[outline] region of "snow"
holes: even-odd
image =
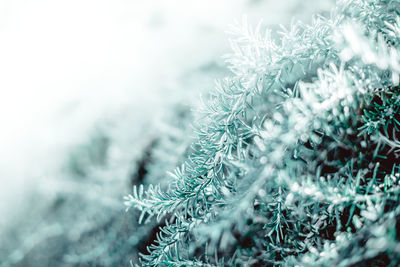
[[[116,121],[117,129],[114,138],[120,141],[119,147],[139,151],[147,141],[146,131],[173,101],[187,97],[197,98],[198,92],[209,88],[201,88],[201,82],[194,88],[179,89],[179,79],[189,71],[197,69],[212,61],[220,61],[221,56],[229,51],[228,36],[224,33],[229,25],[246,13],[250,19],[249,23],[255,26],[261,17],[268,26],[279,23],[288,24],[294,15],[309,21],[311,12],[329,9],[328,1],[233,1],[224,0],[220,1],[206,0],[201,1],[155,0],[143,1],[113,0],[77,0],[63,1],[41,0],[5,0],[0,2],[0,142],[0,214],[7,214],[6,219],[0,223],[0,231],[11,219],[19,217],[24,209],[40,203],[29,201],[32,192],[47,194],[59,190],[53,182],[61,176],[62,168],[72,148],[86,141],[91,130],[100,122],[107,120]],[[138,131],[130,131],[125,127],[138,127]],[[51,202],[51,196],[42,200]],[[116,155],[124,152],[114,151]],[[126,123],[117,122],[125,119]]]

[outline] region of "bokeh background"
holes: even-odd
[[[313,14],[320,13],[327,15],[334,1],[302,0],[204,0],[200,1],[156,0],[74,0],[66,1],[44,0],[0,0],[0,221],[0,266],[128,266],[130,261],[138,263],[137,252],[145,252],[157,226],[157,222],[139,226],[135,211],[124,212],[123,196],[129,193],[133,184],[168,183],[166,171],[172,170],[182,162],[190,145],[195,111],[201,101],[213,88],[215,80],[230,74],[222,56],[229,53],[229,25],[241,21],[245,14],[250,25],[255,26],[262,18],[263,26],[279,31],[279,23],[287,27],[294,18],[310,23]]]

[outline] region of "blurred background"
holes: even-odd
[[[138,263],[137,252],[146,253],[145,247],[151,243],[157,224],[138,225],[136,211],[125,212],[123,198],[135,184],[167,183],[166,171],[171,171],[182,162],[189,151],[192,135],[193,112],[199,104],[200,94],[204,97],[213,89],[214,81],[230,74],[221,56],[230,52],[228,27],[247,15],[249,24],[255,26],[262,19],[265,27],[279,29],[278,24],[289,26],[292,19],[310,22],[313,13],[328,14],[333,1],[291,0],[280,1],[264,0],[205,0],[201,1],[155,0],[140,1],[130,0],[74,0],[66,1],[44,0],[0,0],[0,245],[0,266],[128,266],[130,261]]]

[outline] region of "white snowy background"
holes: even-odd
[[[73,148],[87,141],[93,128],[105,121],[114,123],[110,127],[113,145],[111,154],[116,166],[122,166],[126,153],[139,153],[152,134],[158,118],[177,101],[184,101],[187,96],[192,104],[200,93],[213,88],[202,88],[209,84],[200,79],[188,88],[182,88],[179,81],[188,71],[198,69],[212,61],[223,63],[221,56],[229,52],[229,36],[225,33],[229,25],[246,13],[253,26],[262,18],[265,25],[274,27],[278,24],[289,25],[293,18],[309,22],[313,13],[327,11],[332,6],[332,1],[292,0],[275,1],[269,0],[204,0],[200,1],[156,0],[137,1],[133,0],[71,0],[67,1],[45,0],[0,0],[0,217],[0,232],[9,230],[13,222],[24,216],[25,211],[52,201],[53,196],[60,190],[73,190],[79,188],[63,182],[62,168]],[[114,169],[114,181],[125,179],[124,172]],[[112,199],[113,205],[122,205],[121,199]],[[211,79],[221,78],[221,74],[216,73]]]

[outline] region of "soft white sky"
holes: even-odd
[[[153,116],[157,110],[150,108],[169,95],[162,91],[166,83],[173,84],[175,79],[187,69],[194,68],[229,51],[227,37],[224,33],[228,25],[241,18],[243,13],[248,13],[251,22],[256,22],[262,17],[267,24],[290,22],[290,14],[296,11],[309,14],[309,10],[318,10],[327,6],[319,1],[307,1],[301,6],[297,0],[273,1],[264,1],[260,4],[246,5],[252,1],[210,0],[195,1],[181,0],[148,0],[144,1],[126,0],[71,0],[67,1],[47,0],[0,0],[0,183],[0,214],[13,202],[13,209],[24,200],[24,195],[37,184],[55,175],[69,147],[81,141],[93,124],[104,116],[125,107],[131,107],[132,112],[136,112],[139,120]]]

